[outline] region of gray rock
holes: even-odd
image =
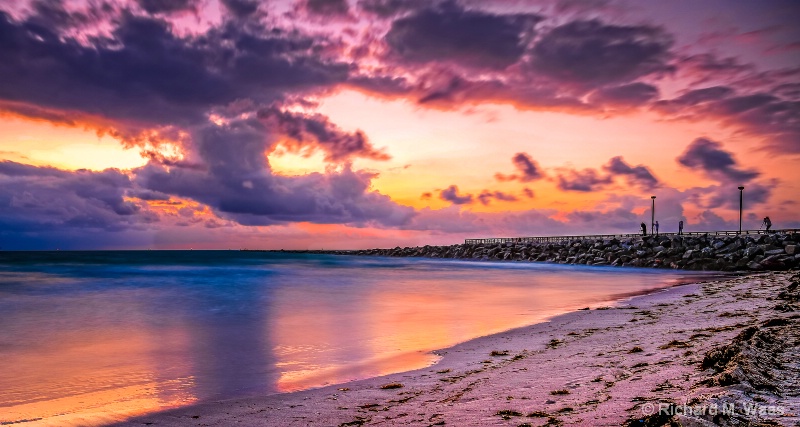
[[[754,261],[747,264],[747,267],[752,270],[764,270],[764,266],[757,262]]]
[[[784,249],[787,255],[794,255],[797,251],[797,245],[786,245]]]

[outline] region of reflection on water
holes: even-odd
[[[521,263],[495,263],[254,253],[224,251],[198,252],[0,253],[0,361],[0,423],[40,419],[24,425],[98,423],[200,401],[290,391],[422,367],[436,361],[429,351],[477,337],[544,320],[552,315],[695,278],[699,274],[646,270],[579,267]]]

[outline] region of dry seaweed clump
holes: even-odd
[[[400,383],[395,382],[393,383],[386,384],[380,387],[382,389],[396,389],[401,388],[404,386]]]
[[[796,348],[800,343],[800,337],[797,331],[797,319],[787,318],[775,318],[763,322],[761,327],[753,326],[746,328],[735,337],[730,344],[713,349],[705,355],[701,365],[701,369],[712,369],[716,372],[706,383],[710,385],[726,386],[736,384],[743,384],[754,389],[776,393],[780,392],[777,384],[782,372],[787,372],[787,368],[781,356],[787,349]]]

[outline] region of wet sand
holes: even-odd
[[[118,426],[226,426],[233,425],[266,426],[452,425],[463,426],[613,425],[661,425],[671,419],[685,425],[743,425],[800,425],[800,344],[797,284],[792,287],[793,273],[766,273],[676,287],[620,302],[615,306],[579,311],[555,317],[551,321],[477,339],[437,352],[443,357],[438,364],[424,369],[299,392],[202,404],[131,419]]]

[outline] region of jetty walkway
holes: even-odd
[[[626,234],[609,234],[587,235],[549,236],[521,237],[483,238],[465,239],[464,245],[484,244],[525,243],[558,243],[577,240],[606,240],[617,239],[619,240],[646,237],[639,233],[630,233]],[[767,231],[763,229],[755,230],[730,231],[726,230],[722,231],[701,231],[685,232],[678,234],[677,232],[667,233],[649,234],[646,236],[670,237],[683,236],[681,237],[722,236],[756,235],[771,234],[800,234],[800,229],[776,229]]]

